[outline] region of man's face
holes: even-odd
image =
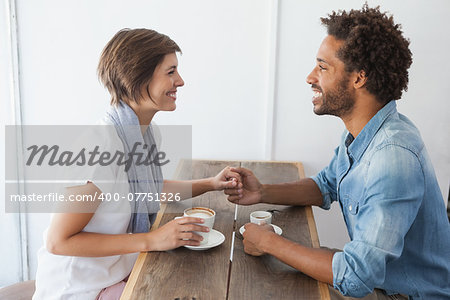
[[[314,93],[312,101],[314,108],[314,112],[318,115],[334,115],[342,118],[351,113],[355,102],[355,93],[351,86],[349,78],[349,73],[345,72],[345,68],[344,63],[335,55],[344,42],[339,40],[329,35],[323,41],[318,51],[316,61],[316,65],[307,78],[307,83],[310,84]]]

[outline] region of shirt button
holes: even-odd
[[[352,211],[352,205],[350,205],[349,208],[350,211]]]

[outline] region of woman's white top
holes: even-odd
[[[73,300],[77,299],[84,300],[95,299],[102,289],[121,281],[130,274],[138,253],[101,257],[85,257],[54,255],[47,251],[45,246],[48,228],[44,233],[44,246],[38,250],[38,267],[36,277],[36,291],[32,300],[68,299]],[[124,195],[125,199],[117,201],[103,202],[99,205],[92,218],[82,231],[108,234],[126,234],[131,215],[130,205],[126,197],[129,192],[128,180],[124,165],[113,164],[107,167],[101,167],[95,166],[83,168],[82,175],[86,182],[91,181],[104,193]],[[117,134],[104,135],[104,131],[100,129],[88,134],[93,134],[97,141],[110,149],[117,149],[123,152],[123,146]],[[103,121],[99,123],[105,125]]]

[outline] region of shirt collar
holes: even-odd
[[[355,160],[359,160],[364,152],[367,148],[373,138],[386,119],[392,114],[397,112],[396,107],[396,101],[392,100],[376,113],[353,141],[353,137],[350,132],[347,134],[346,143],[349,155]],[[351,145],[347,146],[347,140]]]

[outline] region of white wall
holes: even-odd
[[[179,69],[187,85],[180,89],[176,112],[157,114],[156,121],[160,124],[188,124],[193,126],[193,158],[230,159],[265,159],[266,123],[266,108],[271,84],[270,79],[271,19],[274,0],[218,1],[203,0],[137,1],[97,1],[17,0],[23,116],[23,124],[91,124],[101,117],[108,105],[109,97],[96,78],[96,66],[102,48],[115,32],[124,27],[143,27],[155,29],[172,37],[183,49]],[[316,117],[312,111],[310,87],[304,81],[313,66],[317,49],[326,32],[318,18],[336,8],[361,8],[363,1],[312,1],[279,0],[277,75],[275,82],[275,109],[273,129],[273,157],[277,160],[303,161],[307,175],[312,175],[327,164],[338,141],[343,128],[341,120],[331,117]],[[405,35],[411,38],[411,47],[414,57],[410,78],[410,89],[399,105],[399,109],[415,121],[421,131],[437,171],[443,192],[447,195],[450,175],[449,141],[445,139],[450,125],[444,114],[449,111],[448,60],[441,59],[450,45],[449,35],[439,33],[445,28],[450,28],[450,20],[443,14],[450,12],[450,2],[442,0],[424,2],[417,0],[404,3],[389,1],[368,3],[382,3],[382,9],[391,11],[398,22],[404,25]],[[320,239],[323,245],[341,248],[348,237],[336,205],[330,214],[315,210]],[[48,223],[48,214],[29,215],[28,228],[31,277],[36,271],[36,252],[42,243],[42,232]]]
[[[22,279],[20,238],[19,215],[15,214],[6,214],[4,209],[5,179],[5,151],[4,142],[0,146],[0,246],[0,264],[1,268],[0,275],[0,287],[6,285],[14,283]],[[9,23],[8,20],[8,9],[5,1],[0,4],[0,45],[4,45],[0,49],[0,140],[5,142],[5,136],[4,125],[13,123],[13,109],[11,101],[11,79],[12,65],[9,58],[11,54],[10,42],[8,34]]]
[[[97,81],[96,68],[101,50],[108,40],[120,29],[126,27],[134,28],[141,27],[152,28],[168,35],[178,43],[184,53],[180,59],[180,72],[187,84],[179,91],[178,110],[174,113],[157,115],[157,121],[161,124],[193,124],[194,136],[194,153],[198,156],[214,158],[226,157],[260,158],[262,154],[261,140],[264,133],[259,130],[263,120],[261,100],[265,97],[266,68],[267,64],[269,1],[168,1],[135,1],[132,6],[123,1],[66,1],[48,0],[44,1],[18,1],[19,22],[23,76],[24,121],[28,124],[90,124],[102,114],[109,102],[109,96]],[[250,134],[257,142],[230,151],[228,144],[230,137],[238,146],[247,143]],[[249,134],[240,132],[244,122]],[[35,30],[38,23],[40,30]]]
[[[160,124],[187,124],[193,126],[193,156],[197,158],[226,159],[262,159],[264,146],[264,115],[266,96],[269,35],[270,1],[185,1],[181,0],[161,1],[135,1],[132,5],[123,1],[67,1],[48,0],[44,1],[17,1],[20,50],[23,115],[23,124],[92,124],[101,117],[109,104],[109,96],[96,77],[96,68],[101,51],[109,39],[121,28],[151,28],[168,35],[178,43],[184,53],[179,59],[179,70],[187,84],[178,91],[177,112],[157,114],[156,122]],[[35,253],[42,244],[42,232],[48,224],[48,214],[29,214],[29,233],[30,273],[33,278],[37,264]]]

